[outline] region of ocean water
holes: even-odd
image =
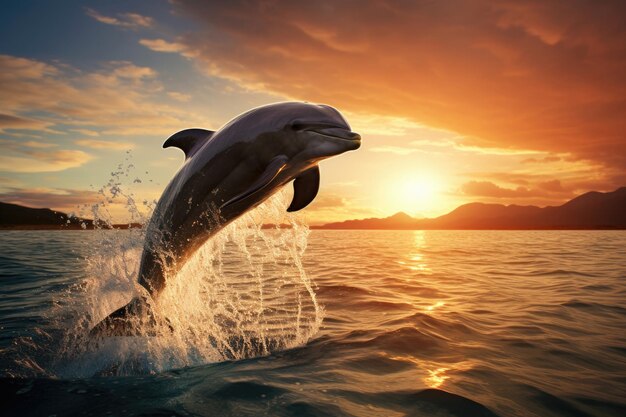
[[[614,231],[310,231],[305,227],[248,233],[241,227],[228,231],[229,237],[213,242],[177,277],[161,311],[176,330],[94,342],[84,336],[90,325],[132,296],[141,239],[140,231],[0,231],[0,415],[5,416],[392,416],[626,416],[626,233]]]

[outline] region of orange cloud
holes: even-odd
[[[86,129],[70,129],[73,131],[82,134],[80,135],[90,136],[92,137],[99,136],[99,134],[98,132]]]
[[[19,143],[23,146],[25,146],[31,148],[44,148],[42,149],[50,148],[58,146],[57,144],[45,142],[31,141],[26,141]]]
[[[51,152],[39,152],[25,151],[23,155],[0,155],[0,171],[6,172],[27,173],[52,172],[62,171],[71,168],[79,167],[94,158],[91,155],[79,150],[60,150]]]
[[[93,159],[93,156],[80,150],[74,150],[62,149],[51,151],[48,149],[57,147],[57,144],[47,142],[31,141],[19,141],[0,139],[0,146],[2,146],[2,155],[0,155],[0,172],[29,173],[52,172],[56,172],[71,168],[75,168],[83,165]]]
[[[520,162],[525,163],[546,163],[557,162],[561,160],[562,158],[558,156],[554,155],[549,155],[542,158],[528,158]]]
[[[99,140],[87,139],[83,139],[77,140],[74,143],[80,146],[87,147],[94,149],[117,150],[128,150],[133,148],[134,144],[126,142],[119,142]]]
[[[175,100],[182,102],[187,102],[191,99],[191,95],[186,94],[178,92],[167,92],[168,96],[169,96]]]
[[[52,123],[40,120],[36,120],[31,118],[23,117],[7,114],[0,114],[0,132],[4,132],[6,129],[45,130],[49,127]]]
[[[209,72],[254,88],[260,88],[289,97],[332,104],[350,111],[394,116],[457,132],[464,136],[465,145],[490,148],[568,153],[580,158],[598,161],[607,166],[626,167],[626,100],[626,42],[626,27],[622,21],[626,6],[623,2],[577,2],[575,7],[566,2],[461,0],[452,2],[391,2],[327,1],[306,3],[285,1],[267,2],[232,1],[219,3],[194,0],[177,0],[178,7],[200,22],[205,30],[181,36],[174,44],[185,45],[186,56],[195,56]]]

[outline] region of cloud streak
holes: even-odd
[[[122,13],[117,15],[117,17],[108,16],[104,15],[93,9],[87,8],[85,12],[90,17],[101,23],[125,28],[137,29],[150,27],[154,25],[154,21],[151,17],[145,16],[135,13]]]
[[[13,156],[0,155],[0,172],[31,173],[52,172],[56,172],[81,166],[93,159],[93,156],[80,150],[59,150],[50,152],[34,151],[25,151],[23,155],[11,155]]]
[[[86,139],[82,139],[80,140],[76,140],[74,143],[80,146],[101,150],[118,150],[116,151],[124,150],[128,150],[134,148],[134,144],[128,142],[106,141],[102,140]]]
[[[117,135],[157,135],[164,136],[191,122],[197,122],[203,118],[163,102],[161,94],[164,88],[157,78],[158,74],[152,68],[140,66],[124,61],[108,62],[102,70],[87,73],[70,70],[36,60],[0,54],[0,89],[3,93],[0,97],[0,107],[4,112],[0,117],[0,129],[6,131],[23,129],[49,131],[57,125],[63,125],[86,134],[99,135],[93,130],[100,129],[102,134]],[[29,117],[24,114],[46,114],[37,118]]]
[[[0,132],[4,132],[8,129],[27,130],[46,130],[53,124],[46,121],[40,120],[24,117],[20,117],[15,115],[5,114],[0,114]]]
[[[13,204],[17,204],[35,208],[48,208],[69,213],[75,212],[83,206],[93,205],[100,202],[101,197],[96,191],[74,189],[56,188],[37,187],[29,188],[19,188],[9,187],[4,189],[0,194],[0,201]]]
[[[184,55],[187,51],[188,48],[183,44],[174,42],[167,41],[163,39],[142,39],[138,42],[142,45],[153,51],[159,52],[170,53],[179,53]]]

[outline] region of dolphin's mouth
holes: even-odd
[[[323,136],[335,139],[339,139],[344,141],[357,142],[361,142],[361,137],[358,133],[354,132],[347,128],[341,126],[325,125],[311,125],[307,126],[303,126],[296,130],[304,130],[316,133]]]
[[[361,142],[361,136],[357,133],[343,128],[339,128],[329,127],[331,128],[313,129],[310,130],[318,134],[332,138],[356,142]]]

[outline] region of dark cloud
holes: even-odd
[[[551,192],[559,193],[560,192],[566,192],[569,190],[565,190],[560,180],[556,179],[553,180],[545,181],[539,183],[538,186],[540,189],[545,190]]]
[[[511,187],[501,186],[491,181],[481,180],[474,180],[464,183],[461,187],[462,194],[471,197],[483,197],[493,199],[512,199],[526,203],[542,200],[556,202],[563,202],[590,190],[613,191],[626,183],[626,175],[601,179],[595,178],[589,178],[585,180],[577,179],[571,179],[565,183],[558,179],[540,180],[532,176],[528,180],[524,180],[515,175],[506,182],[516,184],[525,184]],[[503,174],[493,176],[503,179]]]
[[[615,167],[626,167],[626,21],[626,3],[619,1],[493,1],[481,0],[434,1],[334,1],[302,2],[284,1],[256,2],[244,1],[208,2],[197,0],[176,0],[178,8],[199,21],[205,29],[181,36],[176,42],[186,55],[195,57],[208,72],[257,88],[264,89],[299,99],[329,103],[348,110],[407,117],[418,122],[459,132],[467,137],[467,143],[478,146],[540,150],[558,153],[568,153]]]
[[[517,195],[521,196],[524,190],[541,190],[533,194],[551,193],[553,197],[563,198],[592,190],[603,191],[612,191],[626,184],[626,172],[618,169],[610,170],[602,170],[596,166],[584,166],[568,170],[568,165],[559,165],[553,166],[547,171],[534,173],[530,172],[466,172],[462,176],[473,179],[465,184],[475,183],[506,184],[509,189],[515,190],[520,189]]]
[[[548,156],[541,158],[528,158],[521,161],[523,163],[548,163],[561,161],[561,157],[553,155],[548,155]]]
[[[489,181],[470,181],[462,185],[461,189],[464,194],[470,196],[482,197],[505,198],[509,199],[514,198],[525,198],[534,197],[538,196],[533,191],[526,187],[520,186],[514,189],[501,187]],[[545,193],[541,193],[541,197],[545,196]]]
[[[471,181],[464,183],[461,187],[461,192],[468,197],[489,201],[503,201],[512,200],[519,204],[532,204],[536,205],[555,204],[561,204],[581,193],[588,191],[588,189],[581,191],[575,190],[574,187],[564,187],[560,180],[556,180],[543,181],[531,186],[518,186],[514,188],[503,187],[490,181]]]

